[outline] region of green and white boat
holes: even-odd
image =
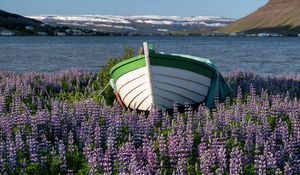
[[[191,104],[189,105],[204,103],[209,108],[213,107],[216,99],[222,100],[231,93],[230,89],[220,73],[210,60],[189,55],[173,54],[165,54],[161,52],[155,52],[152,45],[148,45],[147,43],[143,43],[144,54],[128,59],[117,64],[110,70],[111,79],[110,84],[122,106],[143,111],[148,111],[154,108],[162,109],[163,110],[172,108],[175,101],[179,105]]]

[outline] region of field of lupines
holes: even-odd
[[[225,76],[232,88],[234,93],[233,97],[222,103],[217,104],[216,109],[210,110],[201,105],[196,111],[186,106],[186,113],[178,113],[175,103],[173,115],[169,115],[165,112],[153,111],[148,115],[121,109],[117,103],[112,106],[106,105],[100,93],[102,88],[99,82],[99,76],[93,73],[72,69],[54,73],[26,73],[0,72],[0,174],[152,174],[234,174],[268,174],[285,175],[300,174],[300,75],[289,75],[262,77],[248,72],[232,72]]]

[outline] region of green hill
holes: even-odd
[[[295,34],[300,33],[300,0],[270,0],[267,4],[261,7],[254,12],[247,16],[239,20],[224,28],[219,30],[221,32],[240,32],[251,33],[268,32],[272,33],[291,34]]]

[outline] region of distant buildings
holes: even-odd
[[[229,36],[232,37],[241,37],[245,36],[245,33],[241,32],[233,32],[229,33]]]
[[[265,33],[259,33],[258,32],[257,37],[283,37],[283,35],[281,34],[273,33],[269,33],[263,32]]]
[[[88,34],[79,29],[66,29],[65,32],[58,32],[56,33],[58,37],[59,36],[72,35],[77,36],[81,36],[86,35]]]
[[[49,35],[45,32],[37,32],[37,35],[42,36],[46,36]]]
[[[56,34],[54,35],[59,36],[66,36],[66,33],[64,32],[56,32]]]
[[[34,27],[32,26],[25,26],[25,29],[28,30],[34,30]]]
[[[223,33],[225,32],[212,32],[210,33],[201,35],[203,36],[207,36],[222,37],[241,37],[245,36],[245,34],[241,32]]]
[[[0,36],[11,36],[15,35],[15,33],[11,31],[7,30],[1,30],[0,32]]]
[[[81,36],[86,34],[81,30],[79,29],[73,29],[72,32],[74,36]]]
[[[249,37],[257,37],[257,34],[247,34],[244,36]]]
[[[286,35],[275,33],[269,33],[265,32],[259,33],[255,34],[257,33],[248,33],[248,34],[241,32],[233,32],[229,33],[217,32],[209,32],[211,33],[203,34],[202,35],[202,36],[219,37],[283,37]],[[297,35],[300,37],[300,34]]]

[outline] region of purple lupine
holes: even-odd
[[[188,123],[187,121],[186,130],[186,142],[187,148],[191,153],[194,143],[194,137],[193,126],[193,122],[192,117],[189,111]]]
[[[258,155],[256,159],[255,160],[255,165],[256,171],[258,175],[266,175],[266,164],[265,157],[262,155]]]
[[[220,168],[219,169],[219,173],[223,174],[223,173],[226,168],[227,164],[226,151],[225,142],[220,142],[220,146],[219,146],[217,154],[218,156],[218,163]]]
[[[162,135],[158,137],[159,147],[159,152],[161,156],[161,157],[166,156],[167,156],[168,150],[166,143],[166,141],[163,135]]]
[[[30,135],[28,135],[27,138],[27,142],[29,149],[29,154],[31,163],[36,163],[38,160],[38,147],[37,143],[38,145],[36,138],[34,136]]]
[[[14,143],[9,138],[7,142],[6,145],[7,143],[8,158],[10,171],[13,172],[15,171],[17,164],[17,151]]]
[[[210,174],[210,169],[212,164],[210,150],[206,144],[202,142],[198,145],[198,149],[200,169],[202,174]]]
[[[287,175],[292,175],[293,173],[292,172],[292,168],[290,166],[288,162],[286,162],[284,168],[284,174]]]
[[[4,142],[0,141],[0,173],[4,174],[4,164],[6,160],[5,161],[4,154]]]
[[[60,123],[61,117],[59,103],[58,101],[54,101],[52,105],[51,123],[51,128],[54,135],[54,137],[59,137],[60,131]]]
[[[74,153],[75,150],[74,139],[72,131],[71,130],[68,134],[68,137],[67,150],[69,153]]]
[[[179,142],[177,141],[179,140],[177,134],[173,129],[169,135],[168,140],[168,151],[170,152],[168,152],[171,164],[173,165],[171,166],[175,166],[177,161],[177,151]]]
[[[59,160],[60,170],[65,171],[67,170],[66,153],[66,149],[64,144],[62,140],[60,140],[59,143],[58,151],[59,155]]]
[[[94,143],[96,148],[100,148],[102,144],[101,128],[98,124],[97,124],[95,128],[94,129]]]
[[[265,157],[266,163],[266,167],[268,167],[275,170],[276,168],[276,159],[271,148],[271,144],[270,146],[269,142],[266,142],[264,146],[263,156]]]
[[[110,175],[113,173],[113,168],[112,161],[111,152],[110,154],[109,150],[107,150],[104,155],[103,160],[103,169],[105,174]]]
[[[47,139],[46,135],[43,133],[41,137],[41,141],[39,143],[39,149],[38,147],[40,159],[42,170],[43,168],[45,169],[47,165],[46,166],[47,160],[49,155],[48,155],[51,149],[51,144]]]
[[[238,175],[243,174],[243,154],[241,150],[237,147],[234,147],[230,154],[230,161],[229,168],[230,174],[234,175]]]
[[[98,157],[97,152],[96,150],[91,150],[89,153],[88,158],[87,158],[89,169],[89,175],[93,175],[97,174],[98,170],[97,171],[98,165],[98,159],[97,161]]]
[[[156,154],[154,152],[153,145],[152,147],[153,143],[149,142],[151,143],[147,144],[146,149],[146,156],[147,164],[146,166],[148,170],[151,174],[155,174],[156,170],[157,171],[158,166],[157,157],[156,159]]]
[[[179,156],[176,168],[176,174],[181,175],[185,175],[189,174],[187,172],[187,158],[185,157]]]
[[[234,158],[226,156],[226,151],[229,151],[228,146],[223,140],[234,140],[234,146],[245,143],[245,147],[239,150],[243,156],[242,163],[254,164],[260,174],[264,173],[265,169],[269,169],[277,174],[292,174],[299,171],[299,143],[300,133],[298,116],[300,111],[299,104],[299,94],[300,76],[286,76],[264,77],[256,76],[250,73],[240,73],[232,74],[227,77],[237,95],[237,102],[231,105],[228,99],[223,103],[217,103],[217,108],[211,111],[201,104],[196,112],[186,109],[187,119],[178,112],[176,102],[173,116],[169,116],[165,111],[161,113],[155,110],[147,117],[142,113],[126,111],[122,112],[117,105],[110,107],[97,103],[92,99],[82,99],[69,105],[65,99],[61,99],[56,93],[62,90],[62,80],[66,81],[68,87],[67,91],[73,92],[82,88],[85,95],[93,91],[92,82],[94,74],[86,74],[77,70],[70,70],[57,73],[28,73],[24,74],[0,72],[0,144],[4,145],[0,154],[0,167],[3,163],[2,174],[13,174],[13,167],[21,173],[25,171],[27,161],[39,163],[42,171],[47,170],[47,166],[53,157],[57,157],[61,150],[62,144],[66,146],[66,151],[72,150],[72,144],[76,148],[75,152],[83,153],[86,157],[90,168],[90,173],[111,168],[110,172],[124,174],[160,174],[165,173],[172,168],[173,173],[184,174],[186,169],[187,156],[195,156],[190,151],[195,149],[193,137],[201,140],[199,147],[199,162],[201,174],[213,173],[217,174],[230,173]],[[32,104],[37,106],[37,111],[33,110],[23,102],[24,98],[31,98]],[[19,151],[29,156],[31,160],[26,160],[15,153]],[[275,129],[271,128],[269,117],[275,119]],[[123,126],[128,127],[129,134],[120,132]],[[123,140],[132,135],[132,141],[123,144]],[[248,98],[245,91],[252,83]],[[108,152],[104,158],[102,148]],[[63,170],[67,173],[74,173],[74,171]],[[216,171],[211,173],[213,167],[217,167]],[[169,167],[169,158],[173,167]],[[53,88],[53,92],[48,90],[48,87]],[[108,158],[110,166],[106,166]],[[157,166],[157,162],[161,162],[161,166]],[[52,104],[52,110],[47,110]],[[77,81],[74,86],[73,80]],[[157,157],[155,153],[159,153]]]
[[[15,138],[15,143],[17,151],[19,150],[23,150],[24,146],[24,143],[20,132],[19,129],[16,133]]]
[[[133,155],[134,155],[136,151],[132,143],[131,137],[130,136],[128,142],[123,145],[122,146],[119,150],[117,157],[118,158],[119,166],[119,173],[121,174],[125,174],[129,172],[129,168],[130,160],[131,160]]]

